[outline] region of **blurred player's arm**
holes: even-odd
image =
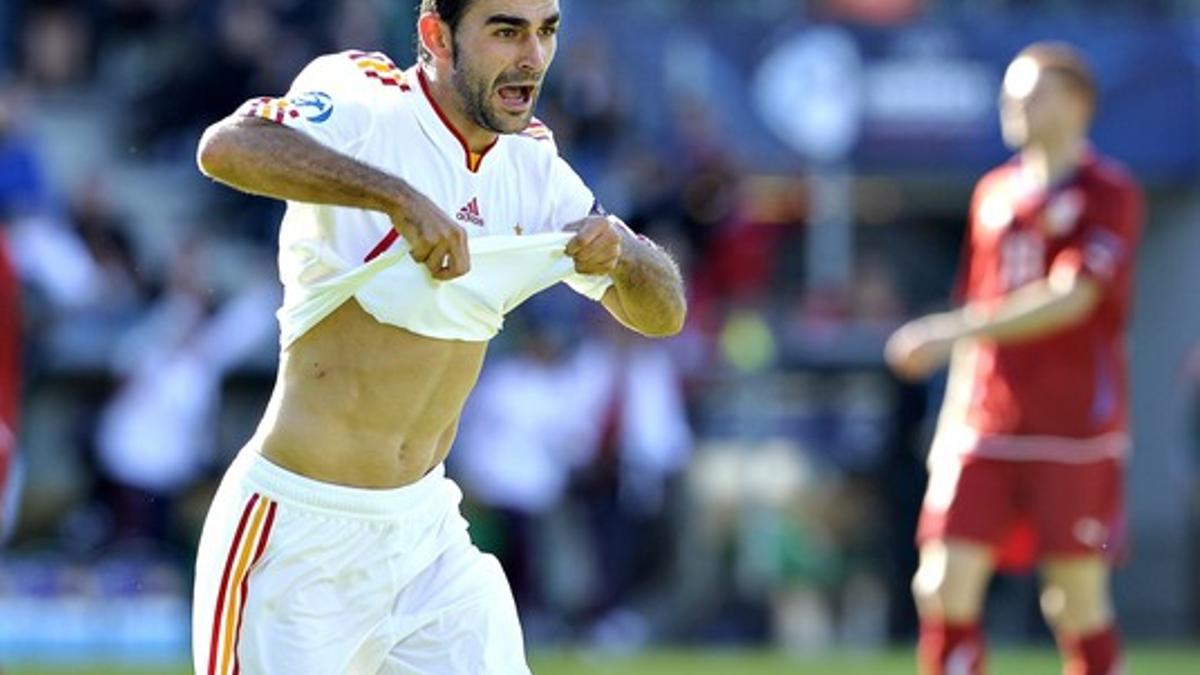
[[[452,278],[465,273],[470,268],[465,233],[429,200],[404,180],[363,163],[322,144],[304,133],[261,118],[233,115],[209,127],[202,136],[197,153],[198,168],[208,177],[247,193],[292,201],[334,205],[377,211],[388,215],[396,228],[409,244],[413,258],[426,265],[437,278]]]
[[[613,285],[604,292],[601,302],[613,317],[629,328],[648,337],[667,337],[678,333],[682,328],[686,314],[686,303],[681,275],[676,264],[665,251],[646,238],[637,236],[626,226],[615,218],[594,216],[564,228],[578,233],[567,245],[566,253],[575,260],[577,271],[583,274],[608,274],[613,280]]]
[[[1059,274],[1033,282],[1010,293],[991,309],[984,310],[970,304],[957,312],[961,319],[960,337],[982,337],[1002,344],[1043,337],[1074,325],[1088,316],[1100,301],[1103,290],[1101,284],[1090,277],[1078,274]]]
[[[1064,273],[1052,275],[1019,288],[985,308],[975,304],[969,304],[959,309],[918,318],[904,325],[889,339],[885,354],[888,362],[899,375],[912,379],[924,377],[947,362],[957,341],[970,338],[982,338],[1002,344],[1034,339],[1050,335],[1082,321],[1092,312],[1102,297],[1103,289],[1099,282],[1085,275]]]
[[[888,363],[899,376],[911,379],[924,377],[945,363],[957,342],[965,338],[982,338],[1002,344],[1041,338],[1067,328],[1087,318],[1105,295],[1116,290],[1127,292],[1137,243],[1144,215],[1141,193],[1130,180],[1093,198],[1099,201],[1095,212],[1104,214],[1103,220],[1082,226],[1051,262],[1044,277],[1014,290],[988,306],[969,303],[962,309],[921,318],[903,325],[889,340],[884,353]]]

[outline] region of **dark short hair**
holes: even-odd
[[[1042,70],[1058,74],[1081,98],[1088,106],[1090,110],[1095,110],[1098,96],[1097,86],[1091,70],[1082,54],[1075,47],[1063,42],[1044,41],[1032,44],[1023,49],[1019,55],[1031,57]]]
[[[443,22],[448,25],[453,35],[473,0],[420,0],[418,11],[418,17],[427,13],[437,14]],[[416,37],[418,57],[423,61],[428,62],[431,58],[431,54],[421,45],[419,33]]]

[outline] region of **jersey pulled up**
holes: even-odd
[[[239,110],[239,114],[262,118],[297,130],[332,149],[398,177],[432,201],[467,232],[472,271],[452,281],[438,281],[408,256],[407,247],[385,214],[356,208],[289,201],[280,230],[279,269],[284,289],[284,303],[278,312],[284,349],[352,297],[377,320],[437,339],[487,341],[501,329],[504,315],[531,295],[562,280],[591,299],[599,300],[612,281],[608,276],[578,275],[563,248],[573,235],[561,227],[600,211],[592,192],[557,152],[549,130],[536,119],[520,134],[502,135],[481,154],[472,153],[432,97],[421,66],[402,71],[384,54],[349,51],[317,57],[298,75],[285,97],[250,99]]]

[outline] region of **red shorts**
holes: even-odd
[[[994,548],[997,568],[1004,571],[1025,571],[1043,556],[1101,555],[1115,562],[1124,554],[1125,534],[1122,461],[1109,459],[1080,464],[1040,461],[1001,460],[966,456],[948,458],[934,465],[917,529],[917,545],[936,539],[968,539]]]

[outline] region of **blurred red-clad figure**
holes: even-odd
[[[19,284],[15,270],[8,255],[6,241],[0,231],[0,537],[11,528],[14,514],[10,513],[8,494],[14,457],[17,449],[18,421],[20,405],[20,388],[21,314]]]

